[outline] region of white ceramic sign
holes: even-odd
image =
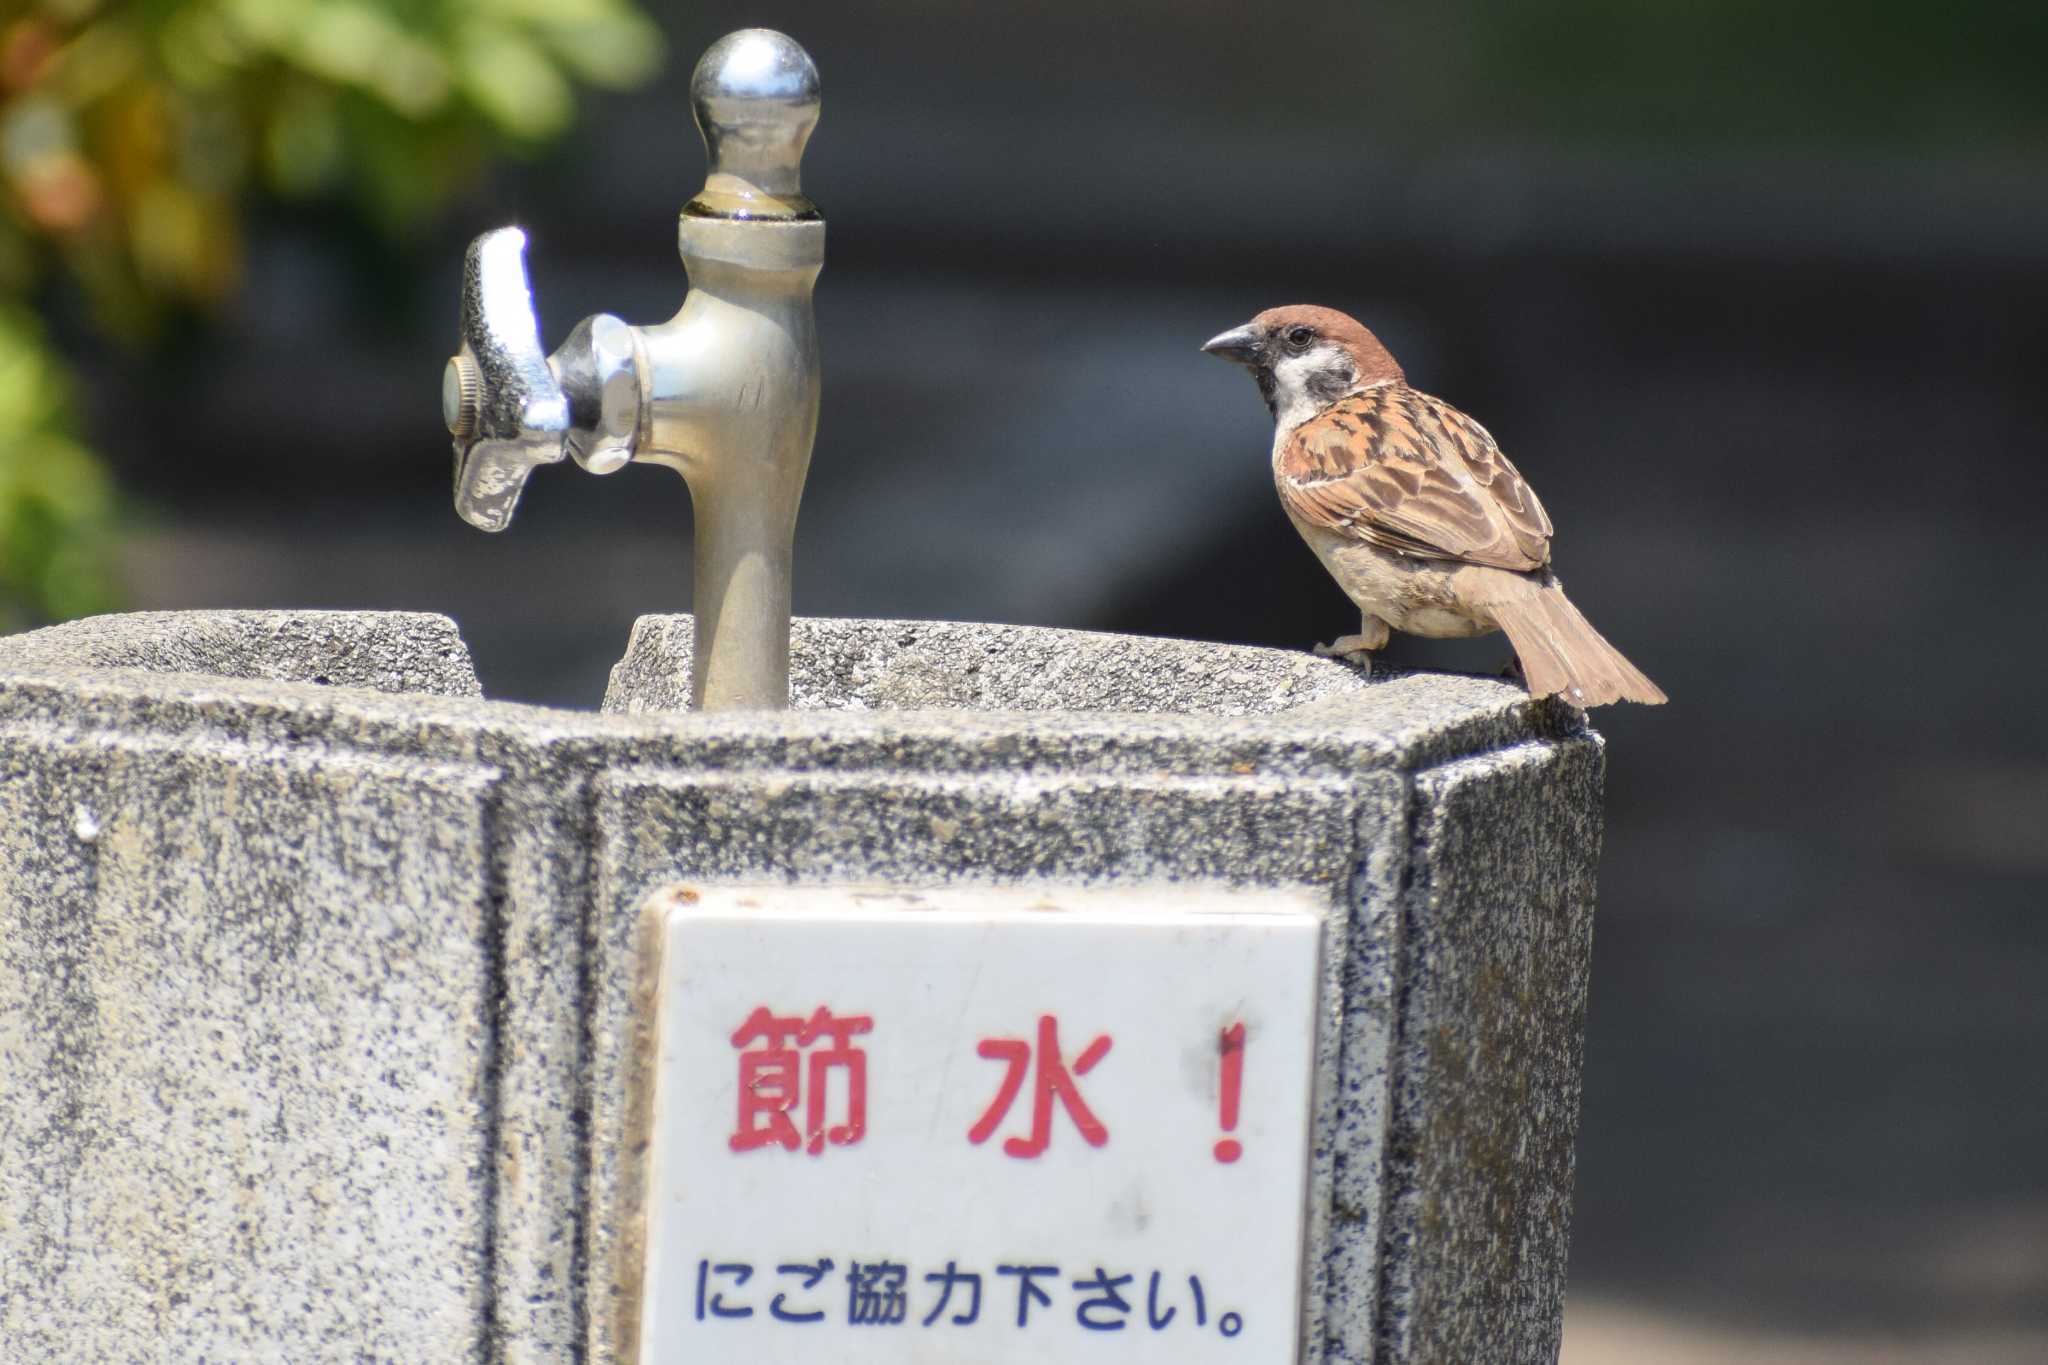
[[[865,892],[837,889],[685,887],[657,894],[651,912],[662,915],[641,1365],[1125,1362],[1282,1362],[1296,1359],[1320,913],[1307,894],[1210,890]]]

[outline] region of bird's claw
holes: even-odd
[[[1327,644],[1314,644],[1312,652],[1319,657],[1335,659],[1358,666],[1363,666],[1369,673],[1372,666],[1374,646],[1365,635],[1354,634],[1341,637]]]

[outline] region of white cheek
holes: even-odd
[[[1316,415],[1328,401],[1312,396],[1310,382],[1313,377],[1343,363],[1342,352],[1330,347],[1319,347],[1303,353],[1283,355],[1274,365],[1276,419],[1281,427],[1291,427]]]

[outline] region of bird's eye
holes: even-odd
[[[1296,351],[1306,350],[1314,339],[1314,332],[1306,326],[1296,326],[1285,333],[1285,343],[1289,349]]]

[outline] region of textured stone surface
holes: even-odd
[[[466,646],[448,617],[425,613],[321,611],[212,611],[203,613],[154,612],[90,618],[0,639],[0,668],[121,668],[297,682],[449,696],[482,696]]]
[[[0,749],[0,865],[6,869],[6,923],[0,944],[0,1068],[8,1099],[0,1134],[1,1354],[8,1360],[305,1359],[417,1359],[421,1343],[475,1340],[488,1300],[490,1072],[482,1029],[492,996],[482,769],[415,759],[305,754],[214,738],[188,745],[30,724],[6,726]]]
[[[1382,1287],[1381,1358],[1396,1360],[1553,1360],[1558,1355],[1569,1223],[1594,883],[1601,831],[1598,813],[1604,758],[1596,741],[1526,745],[1460,760],[1423,773],[1416,779],[1414,877],[1401,901],[1403,1001],[1381,1207],[1391,1254]],[[1466,1310],[1481,1301],[1494,1307],[1483,1315]]]
[[[708,717],[670,711],[689,645],[674,617],[643,620],[602,716],[507,705],[465,697],[436,618],[353,616],[310,654],[266,617],[194,615],[95,622],[0,642],[0,1080],[31,1101],[0,1111],[0,1359],[500,1360],[611,1365],[633,1302],[635,927],[649,891],[674,879],[1115,884],[1188,880],[1313,887],[1328,903],[1305,1342],[1309,1362],[1555,1358],[1599,784],[1599,747],[1578,716],[1486,679],[1380,679],[1291,653],[928,622],[799,622],[803,711]],[[442,679],[444,696],[315,685],[309,678]]]
[[[1220,715],[1265,715],[1365,686],[1360,670],[1303,652],[1031,627],[928,621],[801,618],[792,624],[791,701],[797,709],[919,709],[1104,711]],[[603,701],[603,711],[629,714],[687,709],[694,621],[687,615],[639,617]]]

